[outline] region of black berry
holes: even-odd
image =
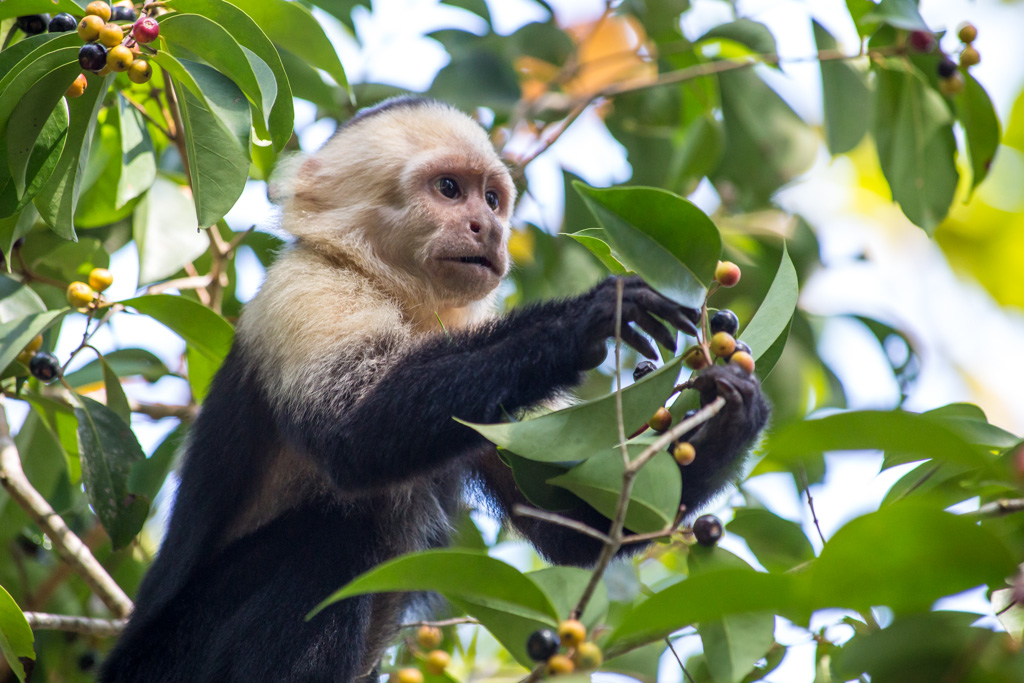
[[[738,330],[739,324],[738,317],[731,310],[725,309],[721,309],[711,316],[710,323],[710,329],[712,334],[720,332],[725,332],[734,336]]]
[[[633,374],[634,381],[638,381],[658,368],[656,364],[648,360],[640,361],[635,368]]]
[[[82,68],[87,70],[96,72],[102,69],[106,66],[107,56],[107,50],[101,45],[97,43],[89,43],[81,47],[78,56],[79,62]]]
[[[67,13],[59,13],[50,20],[48,27],[48,31],[52,33],[57,32],[65,32],[75,30],[77,26],[77,21],[73,16]]]
[[[60,372],[60,367],[57,359],[53,354],[43,351],[38,351],[32,358],[29,364],[29,370],[33,376],[42,381],[48,383],[57,378]]]
[[[723,534],[723,527],[721,521],[713,515],[702,515],[695,520],[692,527],[693,532],[698,543],[704,546],[714,546],[721,538]]]
[[[531,659],[538,662],[547,660],[559,651],[560,644],[560,640],[554,632],[548,629],[541,629],[532,633],[529,637],[527,643],[527,652]]]
[[[117,6],[112,9],[111,21],[135,21],[137,17],[134,9],[122,6]]]
[[[78,666],[81,671],[86,672],[90,671],[95,668],[97,661],[96,653],[90,650],[82,654],[78,659]]]
[[[937,69],[938,74],[941,78],[946,79],[952,77],[957,70],[957,64],[948,58],[943,58],[939,63]]]
[[[40,34],[46,31],[50,18],[48,14],[36,14],[34,15],[28,15],[17,17],[16,24],[18,28],[28,35],[33,35]]]
[[[752,354],[751,348],[744,342],[740,340],[736,340],[734,352],[744,352],[748,354]]]

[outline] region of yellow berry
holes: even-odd
[[[97,292],[102,292],[111,286],[113,279],[112,273],[107,268],[95,268],[90,271],[88,278],[88,282],[90,287]]]
[[[134,83],[140,84],[148,82],[152,76],[152,68],[148,61],[144,59],[135,59],[132,63],[128,70],[128,78]]]
[[[28,366],[35,354],[35,353],[26,349],[22,351],[17,355],[16,360],[22,364]]]
[[[71,98],[76,98],[81,96],[87,87],[87,80],[84,74],[79,74],[74,81],[68,88],[65,94],[66,97]]]
[[[593,670],[599,668],[603,661],[603,655],[599,647],[594,642],[584,642],[579,645],[573,658],[576,667],[581,670]]]
[[[87,5],[85,10],[87,15],[99,16],[105,24],[110,19],[112,11],[110,5],[100,0],[95,0]]]
[[[563,646],[568,647],[574,647],[584,641],[586,637],[586,628],[580,621],[573,619],[568,619],[560,623],[558,629],[558,634]],[[664,408],[659,408],[659,414],[662,410],[670,423],[671,417]],[[669,428],[666,424],[665,429]]]
[[[570,674],[574,671],[575,667],[573,660],[565,655],[557,654],[548,659],[546,666],[546,673],[550,676],[554,676]]]
[[[684,466],[690,465],[695,459],[696,454],[695,449],[691,443],[687,442],[678,442],[673,448],[672,453],[673,457],[679,465]]]
[[[451,659],[449,654],[443,650],[433,650],[427,656],[425,667],[428,672],[436,676],[442,675],[449,664]]]
[[[93,14],[88,14],[78,23],[77,32],[80,38],[86,42],[91,42],[95,41],[99,38],[100,32],[105,27],[105,20],[100,17]]]
[[[741,270],[736,264],[728,261],[719,261],[715,271],[715,280],[719,282],[723,287],[729,288],[734,286],[739,282],[741,275]]]
[[[953,96],[958,94],[963,91],[965,84],[963,76],[958,72],[954,72],[950,77],[939,80],[939,89],[941,93],[947,96]]]
[[[119,25],[112,23],[108,23],[100,30],[98,38],[100,43],[107,47],[113,47],[118,45],[124,40],[124,34],[123,30]]]
[[[102,69],[96,72],[96,76],[104,77],[113,72],[113,69],[109,65],[105,65]]]
[[[958,36],[961,41],[968,44],[974,41],[977,37],[977,30],[975,26],[969,23],[962,23],[958,30]]]
[[[977,65],[980,61],[980,54],[977,49],[971,46],[967,46],[962,51],[960,55],[960,63],[961,67],[968,68]]]
[[[119,45],[109,50],[107,56],[107,64],[113,71],[120,72],[127,71],[133,62],[134,57],[130,49],[122,45]]]
[[[33,338],[25,348],[24,350],[33,353],[39,351],[43,343],[43,339],[42,335],[38,335]]]
[[[397,671],[396,673],[397,683],[423,683],[424,679],[423,674],[418,669],[412,668],[405,668]]]
[[[714,334],[710,342],[710,351],[716,356],[722,358],[727,358],[732,355],[736,347],[735,339],[728,333],[723,331]]]
[[[748,374],[753,374],[755,366],[755,363],[751,355],[742,351],[738,351],[731,356],[728,363],[736,365],[743,369]]]
[[[693,370],[700,370],[708,366],[708,359],[703,350],[699,345],[694,345],[684,351],[683,356],[683,361],[686,366]]]
[[[81,308],[87,306],[93,302],[96,296],[96,292],[86,283],[77,281],[71,283],[68,287],[66,293],[66,298],[69,305],[75,308]]]
[[[660,407],[651,418],[648,422],[648,426],[652,429],[658,432],[665,432],[671,425],[672,421],[672,417],[669,411],[665,407]],[[563,625],[572,623],[579,624],[579,622],[574,620],[563,622]],[[562,641],[567,645],[571,645],[571,643],[566,643],[563,636]],[[559,630],[560,638],[562,628],[560,625]],[[582,624],[579,625],[582,629]]]
[[[416,641],[419,647],[425,650],[434,650],[441,644],[443,637],[441,630],[438,628],[426,625],[421,625],[417,631],[416,636]]]

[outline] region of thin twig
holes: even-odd
[[[997,517],[1014,513],[1024,511],[1024,499],[1002,499],[980,506],[979,509],[965,514],[971,517]]]
[[[125,91],[121,91],[120,94],[127,102],[143,116],[143,118],[165,135],[170,141],[175,141],[175,134],[173,133],[161,123],[157,121],[148,113],[143,105],[135,100]]]
[[[800,466],[799,472],[801,477],[802,483],[807,500],[808,506],[812,515],[812,519],[822,544],[826,544],[826,540],[820,525],[816,512],[812,496],[809,487],[809,483],[804,466]]]
[[[172,417],[188,422],[193,421],[197,415],[198,409],[196,405],[177,405],[157,403],[143,403],[130,399],[129,404],[130,410],[135,413],[139,413],[156,420]]]
[[[513,512],[515,515],[534,518],[571,529],[579,533],[590,536],[606,544],[611,542],[610,537],[588,525],[572,519],[553,513],[525,506],[517,503],[513,508]]]
[[[147,288],[147,294],[158,294],[171,289],[185,290],[190,289],[199,289],[207,287],[211,282],[211,275],[196,275],[162,282],[151,285]]]
[[[194,191],[188,159],[183,125],[180,114],[179,103],[176,91],[176,84],[172,79],[167,78],[165,94],[173,121],[175,134],[172,140],[175,144],[179,153],[185,175],[188,180],[190,189]]]
[[[694,683],[694,680],[687,670],[681,659],[676,651],[675,652],[674,646],[669,637],[666,637],[665,640],[668,647],[677,661],[683,673],[686,677],[689,682]]]
[[[581,104],[576,107],[563,119],[559,123],[552,134],[545,139],[534,151],[515,161],[520,168],[524,168],[531,162],[550,148],[562,135],[566,130],[586,109],[590,103],[586,102]]]
[[[13,500],[26,511],[35,523],[47,534],[61,558],[72,566],[90,588],[117,617],[127,617],[133,606],[132,602],[97,560],[89,549],[31,484],[24,473],[17,449],[11,436],[4,406],[0,401],[0,483],[8,492]]]
[[[414,628],[424,626],[428,626],[440,628],[456,625],[464,625],[462,624],[476,625],[480,624],[479,620],[472,617],[457,617],[444,620],[434,621],[428,620],[408,622],[400,624],[399,628]]]
[[[117,636],[122,632],[127,622],[127,619],[103,619],[34,612],[23,612],[32,630],[56,630],[94,636]]]

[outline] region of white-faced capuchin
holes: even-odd
[[[270,269],[260,291],[244,310],[234,342],[191,431],[166,540],[140,588],[128,626],[102,669],[101,680],[108,683],[315,681],[347,682],[372,676],[382,652],[395,640],[408,593],[353,597],[334,604],[307,622],[305,616],[318,603],[355,576],[402,553],[445,546],[466,487],[486,495],[490,506],[552,562],[586,567],[598,558],[600,542],[563,527],[510,514],[515,503],[526,503],[507,468],[484,438],[452,418],[489,424],[563,394],[603,360],[614,332],[617,289],[613,278],[576,297],[525,307],[500,317],[495,314],[496,289],[509,267],[507,239],[516,194],[510,174],[479,125],[445,103],[407,96],[361,111],[300,168],[282,226],[297,239]],[[691,439],[701,457],[683,471],[682,504],[695,511],[726,486],[739,468],[745,450],[767,421],[768,409],[756,378],[728,365],[703,371],[702,402],[723,394],[727,405]],[[652,345],[632,325],[674,350],[676,329],[694,333],[696,314],[659,294],[636,277],[624,281],[622,340],[647,357],[656,357]],[[565,514],[605,531],[609,521],[583,504]]]

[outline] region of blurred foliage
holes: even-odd
[[[778,666],[789,649],[775,640],[775,616],[785,617],[817,642],[815,681],[1016,681],[1024,679],[1021,608],[1024,523],[997,503],[1024,498],[1024,446],[973,406],[959,403],[919,415],[904,411],[847,411],[844,386],[817,352],[823,321],[797,306],[799,290],[822,267],[815,224],[781,210],[774,199],[825,151],[852,161],[863,212],[894,205],[1002,303],[1024,307],[1018,264],[1024,262],[1024,93],[1002,126],[982,85],[964,67],[940,77],[941,51],[913,0],[846,3],[865,52],[843,54],[822,23],[812,24],[822,79],[823,130],[808,125],[765,78],[779,66],[777,39],[765,24],[737,16],[690,40],[679,28],[688,0],[627,0],[596,22],[563,27],[553,17],[498,35],[483,0],[445,0],[480,17],[490,27],[482,36],[449,27],[430,34],[451,56],[426,93],[479,115],[529,191],[522,169],[589,107],[624,150],[634,174],[620,189],[590,189],[564,168],[565,211],[555,230],[517,221],[508,245],[515,263],[505,307],[582,292],[610,273],[636,272],[683,302],[735,311],[774,409],[773,427],[746,474],[786,473],[800,493],[826,477],[826,452],[884,452],[884,468],[908,464],[879,508],[846,523],[821,545],[814,527],[778,516],[746,490],[726,529],[747,544],[752,562],[720,548],[698,546],[686,528],[654,544],[633,562],[613,565],[582,618],[606,656],[602,669],[653,682],[668,638],[699,637],[704,652],[685,663],[691,681],[758,681]],[[14,440],[29,480],[131,595],[153,555],[163,488],[210,380],[227,352],[241,307],[235,254],[248,248],[265,267],[284,243],[266,232],[235,231],[223,219],[250,181],[270,179],[283,155],[296,151],[293,97],[315,104],[318,118],[348,119],[356,110],[402,92],[389,84],[350,83],[319,18],[353,29],[352,12],[373,7],[362,0],[169,0],[163,4],[151,82],[88,74],[85,96],[63,97],[79,71],[77,34],[27,36],[15,25],[18,15],[66,10],[80,17],[85,1],[5,0],[0,6],[0,240],[7,274],[0,277],[0,364],[5,400],[30,407]],[[586,570],[552,567],[524,573],[486,555],[490,546],[468,514],[461,517],[455,549],[398,557],[343,587],[334,597],[384,589],[435,590],[448,597],[450,616],[472,615],[483,627],[447,626],[441,647],[455,656],[450,668],[427,682],[523,677],[526,634],[564,618],[591,578]],[[50,538],[0,489],[0,622],[1,680],[88,681],[112,639],[29,629],[21,610],[98,617],[112,616],[55,554]],[[589,375],[574,408],[509,424],[472,426],[498,443],[530,501],[556,510],[583,500],[610,516],[621,487],[612,374],[608,365]],[[634,530],[657,531],[673,521],[681,484],[677,465],[663,452],[636,479],[627,520]],[[64,292],[129,244],[138,253],[139,277],[132,297],[70,308]],[[695,402],[689,395],[674,401],[681,363],[666,356],[660,370],[623,391],[623,421],[630,432],[667,402],[676,420]],[[160,322],[187,347],[178,363],[165,364],[145,343],[101,354],[88,343],[97,331],[132,317]],[[903,402],[914,389],[922,358],[914,337],[890,322],[857,316],[888,359]],[[62,365],[86,353],[61,384],[47,386],[31,376],[18,354],[38,335],[49,352],[61,337],[82,340]],[[975,615],[931,610],[937,598],[985,585],[1006,634],[976,623]],[[131,427],[147,416],[174,424],[167,437],[146,455]],[[423,665],[424,650],[409,633],[385,661],[385,670]],[[719,258],[740,264],[744,276],[734,288],[719,288],[711,277]],[[826,607],[853,637],[836,639],[826,627],[811,632],[810,617]],[[704,183],[721,202],[710,216],[683,198]],[[182,406],[142,401],[171,382],[189,394]],[[627,444],[634,457],[654,440],[648,430]],[[977,499],[981,513],[953,514],[949,506]],[[890,607],[892,620],[879,624],[872,607]],[[623,376],[638,359],[626,351]]]

